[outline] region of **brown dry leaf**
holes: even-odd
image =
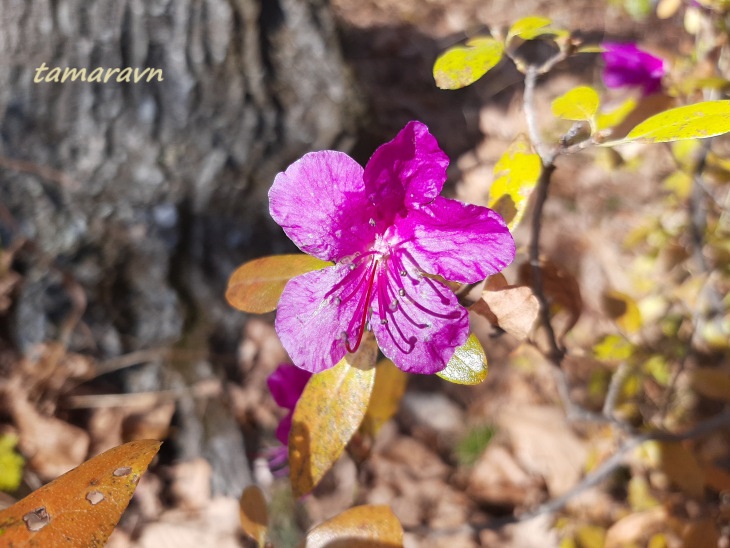
[[[131,441],[139,439],[163,439],[167,438],[172,418],[175,412],[176,407],[175,402],[169,401],[159,403],[152,407],[136,411],[124,418],[122,425],[122,429],[124,441]]]
[[[239,503],[241,524],[244,532],[256,541],[259,547],[264,547],[266,543],[267,532],[268,528],[268,515],[267,504],[262,491],[257,485],[250,485],[243,490]]]
[[[730,473],[724,469],[713,465],[704,465],[705,481],[706,485],[719,493],[726,492],[730,492]]]
[[[0,395],[18,430],[20,451],[27,457],[29,466],[44,480],[53,479],[79,465],[87,457],[89,446],[89,435],[83,430],[54,417],[48,417],[39,413],[34,405],[28,401],[28,395],[22,384],[20,379],[16,377],[0,387]]]
[[[301,548],[396,548],[403,545],[403,528],[389,507],[382,505],[364,505],[349,509],[311,529],[302,543]]]
[[[241,548],[241,531],[238,500],[231,497],[216,497],[198,512],[192,513],[188,510],[175,509],[166,511],[154,523],[148,523],[143,527],[139,538],[135,544],[135,548],[200,548],[204,547],[227,548]]]
[[[498,432],[508,437],[516,459],[526,471],[543,476],[551,496],[560,496],[574,486],[582,476],[588,456],[587,444],[575,434],[561,411],[553,407],[532,405],[523,405],[516,407],[510,407],[503,409],[497,419]]]
[[[682,540],[684,548],[716,548],[719,546],[720,534],[713,520],[709,518],[706,518],[687,524],[682,534]]]
[[[171,482],[169,490],[176,503],[176,507],[186,510],[197,510],[203,508],[210,502],[212,494],[211,481],[212,469],[210,463],[202,457],[178,463],[172,467],[170,475]]]
[[[66,346],[58,342],[47,342],[35,345],[22,360],[18,369],[23,378],[26,391],[32,394],[40,393],[44,395],[51,394],[50,399],[56,400],[55,395],[68,385],[69,381],[89,379],[93,374],[94,366],[90,359],[81,355],[67,352]]]
[[[525,505],[532,492],[540,492],[540,479],[527,473],[516,461],[510,452],[503,447],[490,444],[470,473],[468,484],[468,493],[478,501],[491,505],[514,507]]]
[[[661,442],[658,444],[659,450],[659,461],[658,466],[666,475],[671,482],[681,489],[688,497],[701,498],[704,493],[704,485],[705,481],[704,472],[693,453],[682,444],[678,442]]]
[[[624,548],[628,546],[646,546],[650,537],[657,533],[665,531],[668,517],[666,509],[660,506],[644,512],[632,513],[614,523],[608,530],[606,534],[605,544],[605,548]]]
[[[523,340],[528,336],[539,313],[539,303],[531,288],[526,286],[508,286],[495,290],[485,289],[480,299],[469,308],[484,317],[494,325],[502,329],[519,340]]]
[[[300,497],[310,492],[339,457],[347,444],[362,422],[370,399],[375,377],[375,361],[377,357],[377,346],[373,337],[363,338],[358,353],[347,355],[334,367],[312,376],[305,388],[295,408],[289,442],[290,479],[295,497]]]
[[[705,397],[720,400],[726,402],[730,402],[730,373],[723,369],[707,367],[700,367],[690,372],[690,380],[691,386],[696,392]]]
[[[560,333],[559,338],[564,336],[574,327],[581,315],[583,304],[579,284],[574,276],[548,259],[543,258],[540,262],[541,266],[543,292],[551,306],[556,306],[566,311],[568,316],[567,320]],[[532,287],[532,268],[528,261],[519,266],[519,279],[524,284]]]
[[[28,496],[0,513],[0,528],[3,532],[2,540],[8,546],[61,546],[84,547],[102,545],[110,535],[128,504],[140,478],[159,449],[161,442],[154,440],[144,440],[122,445],[94,458],[32,493]]]

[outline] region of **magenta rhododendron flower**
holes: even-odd
[[[666,72],[665,60],[654,56],[640,49],[633,43],[622,44],[606,42],[602,44],[604,50],[602,54],[605,65],[603,76],[604,83],[608,88],[631,87],[640,87],[644,96],[660,91],[662,78]]]
[[[277,368],[267,379],[267,384],[272,395],[278,406],[289,411],[285,417],[281,420],[276,430],[276,438],[284,445],[288,445],[288,439],[292,424],[293,412],[300,397],[307,383],[311,376],[311,373],[288,364],[281,364]]]
[[[383,353],[404,371],[430,374],[440,371],[469,336],[468,315],[450,288],[425,273],[464,283],[475,283],[501,270],[514,259],[515,244],[501,216],[488,208],[466,204],[439,196],[446,178],[448,159],[424,124],[411,121],[394,139],[377,149],[364,169],[348,155],[331,150],[307,154],[277,176],[269,193],[271,216],[302,251],[325,261],[335,261],[335,265],[295,277],[288,282],[279,301],[275,328],[294,365],[315,373],[334,366],[349,352],[356,351],[366,328],[372,331]]]

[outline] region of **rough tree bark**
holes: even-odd
[[[285,247],[267,218],[266,192],[276,172],[309,149],[343,148],[354,133],[357,100],[338,48],[334,24],[326,0],[0,0],[0,236],[4,245],[22,236],[34,244],[18,261],[24,278],[4,334],[22,351],[59,336],[64,317],[72,306],[62,278],[67,274],[84,289],[87,303],[83,321],[92,336],[77,328],[69,344],[105,358],[135,349],[172,344],[205,324],[207,336],[216,331],[220,340],[234,340],[240,332],[241,316],[227,310],[221,298],[226,277],[245,258]],[[34,82],[36,70],[43,62],[49,67],[103,68],[132,67],[161,69],[164,80],[138,83]],[[208,368],[192,364],[170,381],[166,367],[148,368],[134,378],[135,389],[158,389],[165,385],[194,382]],[[189,424],[184,457],[204,450],[195,445],[214,438]],[[233,491],[242,483],[225,478]]]

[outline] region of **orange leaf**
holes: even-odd
[[[257,543],[259,547],[264,547],[266,543],[267,530],[268,526],[268,517],[267,504],[261,489],[255,485],[250,485],[243,490],[239,503],[241,524],[244,532],[254,539]]]
[[[286,283],[292,278],[308,272],[320,269],[333,264],[308,255],[300,254],[298,255],[280,255],[266,257],[247,262],[238,268],[232,275],[229,280],[226,292],[226,299],[230,305],[244,312],[261,314],[275,310]]]
[[[700,367],[690,372],[691,386],[696,392],[705,397],[726,402],[730,402],[730,374],[727,370],[709,367]]]
[[[373,336],[364,337],[357,353],[347,355],[334,367],[312,376],[305,388],[295,408],[289,442],[290,478],[294,495],[300,497],[310,492],[339,457],[364,418],[371,395],[375,377],[375,362],[378,350]]]
[[[138,440],[112,449],[84,463],[34,492],[0,513],[0,542],[5,546],[55,546],[76,547],[99,546],[104,544],[116,525],[129,502],[140,478],[159,449],[161,442],[154,440]]]
[[[345,511],[313,528],[307,535],[302,545],[303,548],[320,548],[340,546],[350,548],[395,548],[403,545],[403,528],[388,506],[374,505],[364,505],[355,507]]]
[[[694,454],[682,444],[677,442],[663,442],[659,443],[660,453],[659,468],[665,473],[669,480],[682,490],[686,495],[696,498],[701,498],[704,492],[705,477],[703,471]]]
[[[361,428],[367,434],[374,436],[378,431],[397,411],[407,383],[407,374],[395,366],[390,360],[384,359],[379,362],[376,368],[374,384],[370,401]]]

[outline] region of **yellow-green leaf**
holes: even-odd
[[[481,78],[484,74],[500,62],[503,52],[503,46],[501,42],[489,37],[482,37],[469,40],[464,47],[460,46],[451,48],[438,57],[433,68],[433,74],[437,87],[444,89],[459,89],[469,85]]]
[[[642,328],[642,320],[641,313],[635,300],[628,295],[614,290],[609,290],[604,293],[603,297],[604,307],[611,318],[625,333],[636,333]]]
[[[376,367],[374,385],[371,397],[361,428],[365,433],[374,436],[383,425],[394,416],[398,409],[402,397],[405,391],[408,377],[406,373],[395,366],[390,360],[385,359],[380,361]]]
[[[522,137],[518,137],[509,147],[496,164],[494,170],[494,181],[491,186],[489,207],[495,210],[503,217],[510,231],[519,223],[523,216],[527,206],[529,196],[537,184],[541,170],[541,162],[539,156],[533,152],[529,143]]]
[[[511,26],[508,32],[506,40],[508,43],[513,37],[518,37],[524,40],[530,40],[542,35],[552,33],[549,26],[552,22],[550,19],[537,16],[528,16],[517,21]]]
[[[599,113],[596,118],[596,129],[599,131],[617,126],[626,119],[629,114],[635,109],[638,103],[636,99],[632,98],[628,98],[610,111]]]
[[[14,434],[9,434],[0,435],[0,491],[12,492],[18,488],[22,480],[23,470],[25,462],[22,456],[15,451],[16,446],[18,442],[18,436]]]
[[[364,505],[349,509],[311,529],[300,546],[304,548],[333,548],[337,547],[358,548],[397,548],[403,546],[403,529],[398,520],[388,506],[380,505]]]
[[[0,512],[0,544],[8,546],[103,546],[129,503],[140,478],[159,449],[161,442],[154,440],[139,440],[116,447],[84,463],[37,490],[15,504]]]
[[[378,349],[374,340],[371,336],[364,338],[357,353],[347,355],[334,367],[312,376],[305,388],[294,411],[289,443],[290,478],[294,495],[300,497],[310,492],[339,457],[364,418],[372,392],[375,376],[375,364]]]
[[[312,271],[321,269],[333,264],[308,255],[300,254],[298,255],[281,255],[265,257],[248,262],[239,267],[232,275],[229,280],[226,292],[226,299],[230,305],[244,312],[261,314],[275,310],[286,283],[293,277]]]
[[[631,142],[655,143],[689,139],[705,138],[727,133],[730,129],[730,101],[724,100],[702,102],[675,108],[662,112],[647,119],[635,127],[629,132],[624,141]]]
[[[586,86],[580,86],[570,90],[553,101],[551,107],[552,113],[556,116],[564,119],[576,121],[588,121],[593,129],[595,126],[595,118],[600,105],[600,99],[598,94],[593,88]]]
[[[262,548],[266,545],[266,540],[268,525],[268,515],[267,504],[262,491],[257,485],[249,485],[243,491],[239,501],[240,520],[243,531],[257,542],[258,546]]]
[[[438,372],[437,375],[447,381],[458,384],[471,385],[475,385],[484,381],[487,375],[487,358],[482,346],[478,339],[474,334],[471,333],[465,344],[457,348],[455,353],[448,363],[445,369]]]

